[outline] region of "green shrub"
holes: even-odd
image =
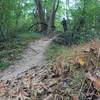
[[[8,62],[2,62],[4,61],[0,62],[0,70],[3,70],[9,66],[11,64]]]
[[[58,36],[54,41],[55,42],[59,44],[66,45],[66,46],[70,46],[75,44],[79,44],[85,42],[91,41],[94,37],[94,34],[93,33],[89,33],[75,32],[70,32],[66,33],[63,33]]]
[[[72,44],[76,44],[80,42],[81,40],[81,38],[80,33],[76,32],[78,33],[68,32],[70,33],[64,33],[59,35],[59,36],[53,41],[58,43],[61,44],[68,46],[71,46]]]

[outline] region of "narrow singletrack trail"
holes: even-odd
[[[18,61],[15,61],[17,62],[13,65],[12,65],[8,67],[10,68],[6,69],[5,70],[0,72],[0,79],[3,80],[7,80],[11,79],[10,80],[14,78],[15,77],[16,77],[22,73],[28,70],[37,66],[44,66],[42,65],[46,64],[46,62],[45,58],[46,58],[44,54],[46,49],[50,43],[51,43],[52,39],[40,39],[42,40],[38,40],[34,42],[29,43],[28,47],[23,51],[22,55],[22,59]]]

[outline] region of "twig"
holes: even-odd
[[[34,49],[30,47],[29,48],[37,54],[39,54],[39,52],[38,52]]]

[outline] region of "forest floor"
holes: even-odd
[[[99,91],[100,85],[100,80],[92,75],[95,71],[96,75],[100,75],[100,73],[97,69],[92,71],[92,74],[91,73],[87,73],[86,69],[91,69],[100,65],[94,62],[99,60],[98,56],[100,53],[99,51],[96,51],[94,46],[98,47],[97,45],[93,44],[93,50],[91,53],[91,44],[84,44],[81,46],[68,47],[56,45],[51,43],[53,39],[43,38],[44,39],[37,40],[34,42],[30,42],[26,49],[24,51],[22,55],[22,59],[9,67],[10,68],[3,70],[5,71],[0,72],[0,100],[100,100],[99,95],[100,97],[100,89]],[[94,64],[86,65],[91,62],[91,59]],[[92,58],[87,62],[87,57]],[[86,52],[86,54],[83,53],[84,49]],[[48,57],[48,62],[47,63],[47,59]],[[94,80],[94,83],[91,81]],[[96,55],[93,54],[96,53]]]
[[[6,80],[11,79],[14,77],[15,77],[29,69],[33,68],[35,66],[39,66],[45,64],[45,60],[43,59],[45,59],[44,54],[45,50],[52,40],[53,39],[40,39],[42,40],[37,40],[34,42],[29,43],[29,44],[25,50],[22,55],[22,59],[20,61],[16,61],[15,64],[14,64],[10,66],[8,66],[10,67],[0,72],[0,79]]]

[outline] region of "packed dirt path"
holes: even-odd
[[[51,43],[52,39],[40,39],[42,40],[38,40],[34,42],[29,43],[28,47],[26,48],[22,55],[22,59],[20,61],[16,61],[16,62],[15,64],[10,66],[9,68],[4,70],[5,71],[0,72],[0,79],[6,80],[10,79],[10,80],[14,78],[15,77],[16,77],[22,73],[28,70],[37,66],[44,65],[46,63],[44,54],[46,49],[50,43]]]

